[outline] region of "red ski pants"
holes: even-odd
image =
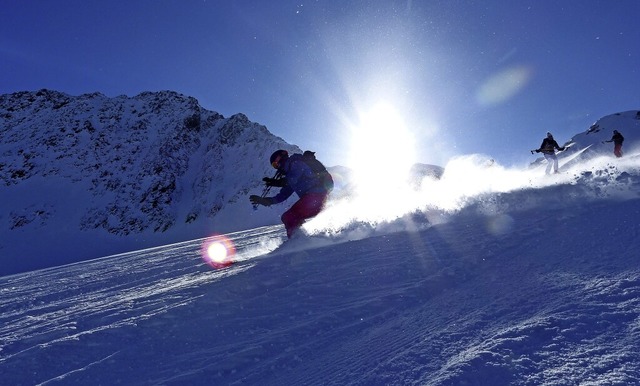
[[[323,208],[329,193],[310,193],[302,197],[295,203],[294,203],[290,209],[283,213],[281,219],[285,226],[288,238],[291,238],[293,234],[307,219],[315,217]]]
[[[619,158],[620,157],[622,157],[622,144],[615,144],[614,147],[614,155]]]

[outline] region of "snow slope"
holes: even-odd
[[[201,249],[207,240],[197,240],[65,266],[0,278],[0,369],[4,384],[25,385],[199,384],[204,385],[625,385],[640,384],[640,223],[640,161],[637,156],[619,160],[607,158],[593,160],[566,174],[535,180],[516,189],[468,194],[451,210],[426,209],[373,227],[366,221],[347,223],[338,234],[301,237],[275,249],[284,231],[278,226],[259,228],[227,235],[236,245],[238,263],[224,270],[213,270],[201,260]],[[487,168],[484,177],[468,184],[481,184],[498,169]],[[439,186],[454,189],[445,172]]]

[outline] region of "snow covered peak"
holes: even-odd
[[[640,149],[640,110],[632,110],[613,114],[603,117],[598,120],[583,132],[577,134],[563,144],[560,138],[555,138],[561,146],[568,146],[568,149],[558,154],[561,163],[570,166],[596,158],[604,155],[607,156],[613,154],[613,143],[604,142],[611,140],[613,134],[613,130],[618,130],[624,137],[623,152],[627,154],[637,153]],[[534,167],[546,162],[543,158],[539,158],[532,165]]]
[[[568,143],[573,145],[571,151],[578,151],[587,147],[591,146],[586,155],[594,156],[597,154],[612,154],[613,144],[601,142],[612,140],[613,130],[617,130],[625,137],[624,148],[628,149],[632,149],[640,145],[640,111],[636,110],[623,112],[609,115],[599,119],[585,131],[574,136]]]
[[[252,122],[242,113],[227,118],[201,107],[196,99],[171,91],[145,92],[133,97],[109,98],[99,93],[86,94],[76,97],[52,90],[0,95],[0,180],[2,201],[11,203],[9,210],[0,214],[0,251],[6,259],[17,259],[15,244],[27,244],[23,261],[42,255],[42,250],[70,256],[61,262],[73,261],[79,257],[99,257],[86,250],[70,251],[63,246],[73,244],[73,239],[104,240],[111,245],[110,252],[203,236],[214,231],[221,232],[278,222],[272,212],[264,215],[253,214],[246,200],[247,194],[259,192],[262,177],[271,173],[267,160],[273,150],[279,148],[300,152],[298,148],[273,135],[263,126]],[[138,239],[138,243],[122,243],[126,236]],[[31,243],[34,238],[42,239],[44,243]],[[40,264],[25,264],[24,268],[36,267]]]

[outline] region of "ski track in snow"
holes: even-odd
[[[335,242],[312,238],[293,241],[264,256],[265,240],[282,239],[282,226],[268,227],[228,235],[235,243],[240,262],[220,271],[211,270],[200,258],[202,239],[67,266],[0,278],[0,366],[5,384],[179,384],[342,385],[635,384],[640,380],[640,275],[637,252],[640,247],[639,200],[568,200],[577,190],[558,185],[544,210],[534,206],[509,213],[511,228],[499,234],[490,230],[492,217],[483,210],[533,199],[530,191],[496,198],[453,216],[448,221],[417,232],[401,232],[359,240]]]

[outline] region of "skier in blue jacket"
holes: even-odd
[[[263,197],[255,195],[250,195],[250,201],[255,205],[261,205],[268,206],[282,202],[291,196],[294,192],[299,196],[299,200],[290,207],[281,217],[289,238],[298,230],[307,219],[312,218],[321,212],[324,206],[331,188],[326,183],[325,177],[328,173],[325,168],[324,174],[314,171],[305,161],[302,154],[294,154],[290,156],[286,150],[278,150],[270,156],[270,163],[284,178],[277,179],[267,178],[263,179],[268,186],[282,187],[279,193],[272,197]]]

